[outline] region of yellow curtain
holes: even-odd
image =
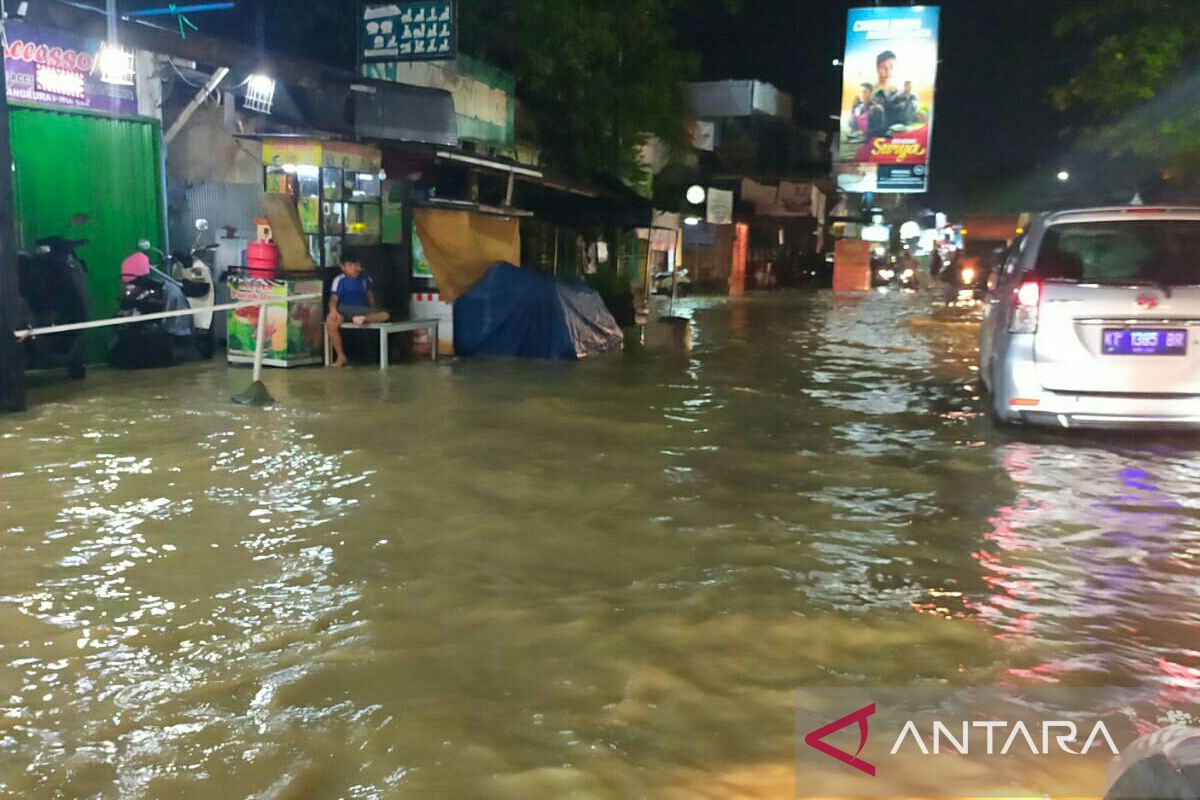
[[[471,212],[421,208],[414,211],[415,227],[443,302],[452,302],[471,288],[494,262],[505,261],[520,265],[519,221],[515,218],[482,215]]]

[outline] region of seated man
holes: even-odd
[[[387,310],[376,309],[371,279],[363,273],[361,262],[351,252],[344,252],[340,264],[342,274],[336,277],[331,286],[329,302],[329,312],[326,323],[330,341],[336,353],[336,359],[331,366],[343,367],[347,362],[340,330],[340,326],[348,319],[356,325],[388,321],[390,316]]]

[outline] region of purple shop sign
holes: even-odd
[[[11,102],[23,102],[113,113],[119,115],[136,115],[138,111],[136,91],[134,86],[115,86],[103,83],[94,71],[99,45],[91,45],[83,38],[52,29],[40,28],[10,20],[5,24],[7,44],[4,48],[7,98]]]

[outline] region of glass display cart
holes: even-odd
[[[267,139],[263,148],[265,192],[287,194],[293,198],[312,261],[322,270],[337,269],[342,250],[347,246],[380,244],[382,231],[382,156],[377,148],[350,143],[300,139]]]

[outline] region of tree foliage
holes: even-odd
[[[1052,90],[1052,100],[1058,109],[1069,112],[1075,121],[1073,132],[1087,146],[1114,156],[1135,156],[1166,175],[1194,181],[1200,179],[1200,4],[1193,0],[1094,0],[1060,17],[1054,33],[1061,41],[1086,40],[1094,42],[1090,58],[1066,81]]]
[[[682,83],[693,76],[700,66],[697,55],[680,50],[675,40],[673,17],[699,0],[462,0],[460,15],[463,50],[515,73],[523,112],[534,122],[538,139],[558,167],[576,172],[609,174],[632,180],[639,177],[638,150],[650,135],[672,143],[683,142],[686,113]]]

